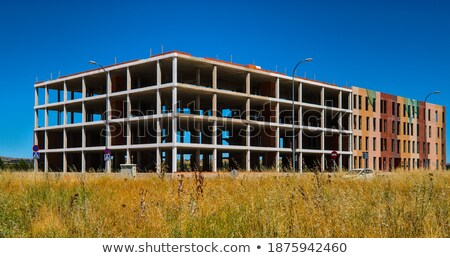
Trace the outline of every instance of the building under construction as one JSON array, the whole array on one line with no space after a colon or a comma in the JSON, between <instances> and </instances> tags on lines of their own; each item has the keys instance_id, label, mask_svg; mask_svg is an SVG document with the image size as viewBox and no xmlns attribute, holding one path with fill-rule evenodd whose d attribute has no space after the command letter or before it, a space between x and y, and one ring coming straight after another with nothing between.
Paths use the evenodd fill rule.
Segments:
<instances>
[{"instance_id":1,"label":"building under construction","mask_svg":"<svg viewBox=\"0 0 450 258\"><path fill-rule=\"evenodd\" d=\"M359 107L366 105L367 90L357 88L349 88L301 78L295 78L276 72L264 70L254 65L241 65L208 58L193 57L189 54L180 52L169 52L141 60L137 60L79 73L35 84L35 118L34 141L40 148L41 157L35 164L35 169L42 171L75 171L79 172L100 171L118 171L121 164L136 164L139 172L215 171L235 169L247 171L287 171L292 169L292 150L295 145L297 171L344 169L362 166L361 157L365 147L371 150L369 166L381 169L389 169L410 163L409 168L415 168L402 151L393 161L387 158L391 153L388 147L366 145L367 141L376 143L393 137L382 132L367 131L364 121L373 117L384 119L381 123L382 128L386 119L382 110L374 109L368 113ZM442 153L431 158L445 165L445 134L444 107L428 104L431 113L439 111L443 120L429 124L434 132L440 132L439 147ZM386 97L376 93L369 100L378 101ZM111 160L105 161L105 149L111 150ZM334 161L329 154L334 150L339 154ZM427 159L418 153L414 159L420 160ZM405 139L410 136L402 135L398 139ZM419 121L421 117L414 117L412 121ZM436 140L429 140L430 147ZM402 121L409 118L396 119Z\"/></svg>"}]
</instances>

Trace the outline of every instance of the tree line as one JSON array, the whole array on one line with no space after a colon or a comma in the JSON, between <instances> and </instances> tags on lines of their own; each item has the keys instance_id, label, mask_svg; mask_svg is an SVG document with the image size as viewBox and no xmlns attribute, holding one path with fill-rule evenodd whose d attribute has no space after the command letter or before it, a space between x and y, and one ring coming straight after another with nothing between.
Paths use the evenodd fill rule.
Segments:
<instances>
[{"instance_id":1,"label":"tree line","mask_svg":"<svg viewBox=\"0 0 450 258\"><path fill-rule=\"evenodd\" d=\"M31 169L31 164L25 160L21 159L18 163L8 163L4 162L0 157L0 170L5 170L22 171L26 171Z\"/></svg>"}]
</instances>

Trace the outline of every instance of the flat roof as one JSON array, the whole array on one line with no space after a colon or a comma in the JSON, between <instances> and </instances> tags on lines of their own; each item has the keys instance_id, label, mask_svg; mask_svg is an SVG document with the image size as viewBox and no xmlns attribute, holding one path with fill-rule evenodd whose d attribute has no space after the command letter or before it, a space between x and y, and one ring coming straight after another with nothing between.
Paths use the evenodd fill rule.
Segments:
<instances>
[{"instance_id":1,"label":"flat roof","mask_svg":"<svg viewBox=\"0 0 450 258\"><path fill-rule=\"evenodd\" d=\"M194 61L207 63L215 65L222 66L254 73L258 73L285 79L292 80L292 77L282 73L274 71L262 69L258 66L250 64L246 65L234 63L213 58L205 57L203 58L199 57L195 57L188 53L175 50L155 55L153 55L149 58L133 60L111 65L105 66L104 67L106 71L110 71L136 65L155 61L172 57L180 57L186 60L190 60ZM79 78L104 72L102 68L97 68L62 76L56 79L44 81L36 82L33 87L42 87L49 84L58 83L73 79ZM349 92L351 92L351 88L334 84L295 76L295 80L299 82L304 82L306 83L329 88L333 88Z\"/></svg>"}]
</instances>

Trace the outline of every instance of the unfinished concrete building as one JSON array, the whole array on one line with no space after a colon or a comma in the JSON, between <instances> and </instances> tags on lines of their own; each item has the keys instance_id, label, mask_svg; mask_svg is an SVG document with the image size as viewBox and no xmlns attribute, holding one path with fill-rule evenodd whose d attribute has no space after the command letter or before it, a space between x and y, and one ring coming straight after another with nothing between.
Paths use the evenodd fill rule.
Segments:
<instances>
[{"instance_id":1,"label":"unfinished concrete building","mask_svg":"<svg viewBox=\"0 0 450 258\"><path fill-rule=\"evenodd\" d=\"M265 70L253 65L241 65L208 58L200 58L179 52L170 52L148 58L83 72L35 84L35 120L34 141L40 147L41 157L35 164L40 171L118 171L120 164L136 164L139 172L151 172L163 169L169 172L186 171L215 171L235 169L247 171L261 171L266 170L286 171L291 169L292 160L292 141L296 142L296 157L299 171L312 170L332 170L333 166L348 168L352 165L351 89L295 77L294 97L292 93L292 77L279 73ZM105 146L111 150L112 160L104 162ZM332 161L329 154L335 150L339 152L336 162ZM295 124L295 137L292 137L292 120ZM292 118L292 99L294 99L295 113Z\"/></svg>"}]
</instances>

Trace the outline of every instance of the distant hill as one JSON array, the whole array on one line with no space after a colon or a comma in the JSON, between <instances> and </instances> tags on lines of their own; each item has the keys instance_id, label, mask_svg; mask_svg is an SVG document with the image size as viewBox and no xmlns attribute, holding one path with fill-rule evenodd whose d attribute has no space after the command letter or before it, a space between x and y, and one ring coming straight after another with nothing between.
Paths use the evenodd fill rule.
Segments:
<instances>
[{"instance_id":1,"label":"distant hill","mask_svg":"<svg viewBox=\"0 0 450 258\"><path fill-rule=\"evenodd\" d=\"M7 157L0 156L0 159L6 164L17 164L22 160L27 161L25 162L31 163L32 161L32 159L21 158Z\"/></svg>"}]
</instances>

